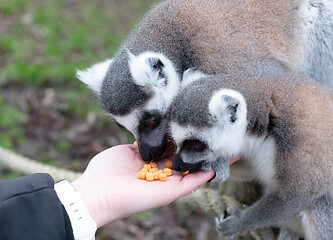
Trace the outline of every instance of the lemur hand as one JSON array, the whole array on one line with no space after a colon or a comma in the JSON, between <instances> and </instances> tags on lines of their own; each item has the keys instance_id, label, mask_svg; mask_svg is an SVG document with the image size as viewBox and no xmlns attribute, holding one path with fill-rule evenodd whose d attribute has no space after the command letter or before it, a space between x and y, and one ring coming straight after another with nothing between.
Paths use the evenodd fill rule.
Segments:
<instances>
[{"instance_id":1,"label":"lemur hand","mask_svg":"<svg viewBox=\"0 0 333 240\"><path fill-rule=\"evenodd\" d=\"M221 217L216 219L216 226L217 230L221 232L222 235L227 236L230 238L228 239L233 239L237 237L244 229L241 220L242 210L240 210L228 209L228 213L232 215L226 218L225 217L224 213L222 213Z\"/></svg>"},{"instance_id":2,"label":"lemur hand","mask_svg":"<svg viewBox=\"0 0 333 240\"><path fill-rule=\"evenodd\" d=\"M223 158L218 158L217 161L211 162L205 162L202 169L205 171L212 169L214 170L216 174L214 180L213 178L212 182L221 182L226 180L229 176L229 161Z\"/></svg>"}]
</instances>

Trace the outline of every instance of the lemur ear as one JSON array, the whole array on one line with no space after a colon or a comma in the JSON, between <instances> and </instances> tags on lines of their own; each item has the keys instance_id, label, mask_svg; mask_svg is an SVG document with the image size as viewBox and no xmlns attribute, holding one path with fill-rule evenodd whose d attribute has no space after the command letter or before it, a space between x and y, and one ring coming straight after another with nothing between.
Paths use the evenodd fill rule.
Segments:
<instances>
[{"instance_id":1,"label":"lemur ear","mask_svg":"<svg viewBox=\"0 0 333 240\"><path fill-rule=\"evenodd\" d=\"M224 102L225 108L225 112L229 114L230 116L230 122L234 123L237 119L237 113L239 105L239 100L235 98L228 95L222 95L222 101Z\"/></svg>"},{"instance_id":2,"label":"lemur ear","mask_svg":"<svg viewBox=\"0 0 333 240\"><path fill-rule=\"evenodd\" d=\"M167 58L161 54L152 52L145 52L138 55L133 55L128 49L129 63L130 71L133 79L135 83L141 86L155 87L159 86L160 87L164 87L167 81L165 77L166 71L165 69L166 67Z\"/></svg>"},{"instance_id":3,"label":"lemur ear","mask_svg":"<svg viewBox=\"0 0 333 240\"><path fill-rule=\"evenodd\" d=\"M83 71L77 70L76 75L78 79L84 83L97 94L99 94L102 86L103 81L106 75L109 68L113 61L112 59L108 59L104 61L96 64L95 64Z\"/></svg>"},{"instance_id":4,"label":"lemur ear","mask_svg":"<svg viewBox=\"0 0 333 240\"><path fill-rule=\"evenodd\" d=\"M164 65L161 60L157 57L151 57L147 59L149 63L152 68L153 69L159 71L161 71L163 69Z\"/></svg>"},{"instance_id":5,"label":"lemur ear","mask_svg":"<svg viewBox=\"0 0 333 240\"><path fill-rule=\"evenodd\" d=\"M149 57L148 59L147 57L147 61L151 68L152 72L154 72L158 73L158 77L159 79L164 78L163 68L165 67L163 63L160 58L156 57Z\"/></svg>"},{"instance_id":6,"label":"lemur ear","mask_svg":"<svg viewBox=\"0 0 333 240\"><path fill-rule=\"evenodd\" d=\"M215 93L212 98L209 104L210 115L211 115L213 119L212 120L220 123L223 125L228 122L233 123L237 121L239 114L238 114L240 110L240 101L241 97L239 93L233 90L229 89L221 89L221 90Z\"/></svg>"}]
</instances>

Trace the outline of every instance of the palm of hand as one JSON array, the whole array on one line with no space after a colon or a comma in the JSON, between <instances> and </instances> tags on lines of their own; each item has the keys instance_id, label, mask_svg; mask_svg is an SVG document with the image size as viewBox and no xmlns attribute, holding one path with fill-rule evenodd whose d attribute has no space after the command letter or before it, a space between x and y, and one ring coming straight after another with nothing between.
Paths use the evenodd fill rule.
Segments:
<instances>
[{"instance_id":1,"label":"palm of hand","mask_svg":"<svg viewBox=\"0 0 333 240\"><path fill-rule=\"evenodd\" d=\"M122 145L105 150L92 159L77 185L83 185L90 188L89 194L83 196L86 200L93 208L93 212L97 214L96 218L101 220L96 220L98 227L113 220L132 215L137 213L168 204L178 198L189 193L198 188L214 176L214 172L200 172L183 177L180 173L175 172L170 176L166 182L155 181L149 182L137 179L137 174L145 162L141 158L137 146L131 145ZM171 158L158 161L162 169L163 163Z\"/></svg>"}]
</instances>

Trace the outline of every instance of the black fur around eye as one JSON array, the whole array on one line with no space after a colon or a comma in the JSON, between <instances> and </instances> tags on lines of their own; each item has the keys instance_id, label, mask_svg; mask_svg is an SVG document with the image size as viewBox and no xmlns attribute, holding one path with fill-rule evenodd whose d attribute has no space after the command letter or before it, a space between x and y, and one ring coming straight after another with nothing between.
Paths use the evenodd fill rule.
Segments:
<instances>
[{"instance_id":1,"label":"black fur around eye","mask_svg":"<svg viewBox=\"0 0 333 240\"><path fill-rule=\"evenodd\" d=\"M205 147L204 144L200 143L196 143L192 145L192 148L196 151L200 151L204 150Z\"/></svg>"},{"instance_id":2,"label":"black fur around eye","mask_svg":"<svg viewBox=\"0 0 333 240\"><path fill-rule=\"evenodd\" d=\"M139 128L139 129L144 130L150 130L154 129L160 125L162 118L160 113L156 112L145 112L140 121Z\"/></svg>"},{"instance_id":3,"label":"black fur around eye","mask_svg":"<svg viewBox=\"0 0 333 240\"><path fill-rule=\"evenodd\" d=\"M199 140L186 140L184 143L183 147L187 150L197 152L201 152L205 150L207 146L206 145L206 144Z\"/></svg>"},{"instance_id":4,"label":"black fur around eye","mask_svg":"<svg viewBox=\"0 0 333 240\"><path fill-rule=\"evenodd\" d=\"M145 123L146 126L151 128L155 128L158 124L158 123L157 119L154 119L150 120L146 122Z\"/></svg>"}]
</instances>

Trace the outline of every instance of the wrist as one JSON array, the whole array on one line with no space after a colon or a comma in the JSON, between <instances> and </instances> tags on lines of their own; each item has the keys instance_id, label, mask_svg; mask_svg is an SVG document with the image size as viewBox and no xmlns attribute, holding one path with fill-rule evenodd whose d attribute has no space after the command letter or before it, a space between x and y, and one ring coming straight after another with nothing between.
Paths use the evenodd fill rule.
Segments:
<instances>
[{"instance_id":1,"label":"wrist","mask_svg":"<svg viewBox=\"0 0 333 240\"><path fill-rule=\"evenodd\" d=\"M96 206L95 207L94 203L96 204L97 198L96 200L97 196L94 193L89 190L90 189L89 185L85 184L81 181L78 179L71 183L78 193L82 196L82 200L84 203L87 209L90 214L91 218L96 222L97 227L98 227L102 226L98 223L100 222L99 216L97 213Z\"/></svg>"},{"instance_id":2,"label":"wrist","mask_svg":"<svg viewBox=\"0 0 333 240\"><path fill-rule=\"evenodd\" d=\"M115 188L111 187L106 188L104 182L99 184L98 182L92 183L91 179L94 177L88 177L83 175L79 178L71 183L75 188L81 195L82 199L95 222L96 222L98 228L103 226L111 222L124 217L124 213L126 210L123 205L124 201L117 199L118 192ZM109 192L113 190L113 194L106 194L106 192ZM97 175L95 179L99 178Z\"/></svg>"},{"instance_id":3,"label":"wrist","mask_svg":"<svg viewBox=\"0 0 333 240\"><path fill-rule=\"evenodd\" d=\"M82 197L80 193L76 191L75 187L65 180L55 184L54 188L61 202L65 208L68 216L72 225L73 234L75 240L90 240L95 239L95 233L97 229L96 223L90 215L89 211L82 200Z\"/></svg>"},{"instance_id":4,"label":"wrist","mask_svg":"<svg viewBox=\"0 0 333 240\"><path fill-rule=\"evenodd\" d=\"M108 205L108 202L99 194L102 194L104 190L99 188L96 184L92 184L92 182L88 180L89 181L85 181L86 179L84 177L80 177L80 178L72 182L72 184L75 188L81 195L82 196L82 200L87 208L93 220L96 222L97 228L103 226L111 221L110 217L108 213L111 212L107 210Z\"/></svg>"}]
</instances>

